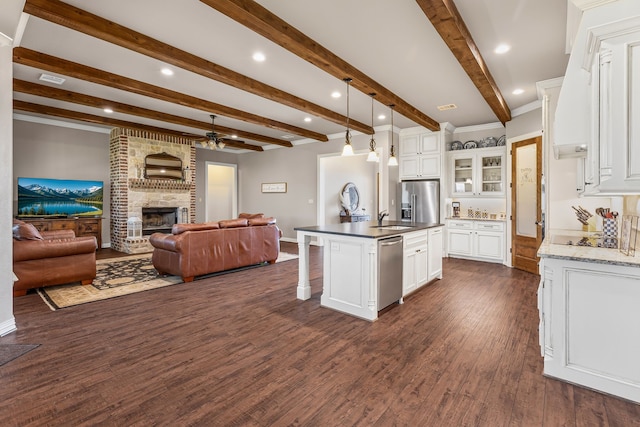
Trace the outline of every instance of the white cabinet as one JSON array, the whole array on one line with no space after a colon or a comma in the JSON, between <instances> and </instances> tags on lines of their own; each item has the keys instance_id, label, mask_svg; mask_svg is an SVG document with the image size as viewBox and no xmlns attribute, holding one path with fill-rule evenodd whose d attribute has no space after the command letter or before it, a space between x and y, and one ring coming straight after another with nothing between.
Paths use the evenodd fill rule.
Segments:
<instances>
[{"instance_id":1,"label":"white cabinet","mask_svg":"<svg viewBox=\"0 0 640 427\"><path fill-rule=\"evenodd\" d=\"M439 133L428 133L401 135L399 147L399 165L400 179L411 179L440 178L441 174L441 150L440 137Z\"/></svg>"},{"instance_id":2,"label":"white cabinet","mask_svg":"<svg viewBox=\"0 0 640 427\"><path fill-rule=\"evenodd\" d=\"M403 295L413 292L428 281L428 234L427 229L415 232L407 233L403 234L403 248L404 252L403 271Z\"/></svg>"},{"instance_id":3,"label":"white cabinet","mask_svg":"<svg viewBox=\"0 0 640 427\"><path fill-rule=\"evenodd\" d=\"M637 329L640 324L640 312L637 308L637 303L640 299L640 269L638 265L618 265L595 262L591 259L542 257L540 264L541 283L538 290L539 328L539 341L544 362L544 375L556 378L640 403L640 370L637 363L640 358L640 334ZM595 249L595 251L610 251L610 249Z\"/></svg>"},{"instance_id":4,"label":"white cabinet","mask_svg":"<svg viewBox=\"0 0 640 427\"><path fill-rule=\"evenodd\" d=\"M471 258L484 261L496 262L503 263L505 254L504 222L500 221L453 220L448 220L448 252L449 256L466 258Z\"/></svg>"},{"instance_id":5,"label":"white cabinet","mask_svg":"<svg viewBox=\"0 0 640 427\"><path fill-rule=\"evenodd\" d=\"M584 167L584 194L604 195L633 194L640 193L640 18L635 17L588 29L588 52L584 62L591 72L590 86L591 114L590 139Z\"/></svg>"},{"instance_id":6,"label":"white cabinet","mask_svg":"<svg viewBox=\"0 0 640 427\"><path fill-rule=\"evenodd\" d=\"M473 252L472 236L473 232L473 221L448 221L448 252L451 256L453 254L465 256L472 256Z\"/></svg>"},{"instance_id":7,"label":"white cabinet","mask_svg":"<svg viewBox=\"0 0 640 427\"><path fill-rule=\"evenodd\" d=\"M443 227L438 227L436 228L432 228L428 230L428 280L430 281L437 278L442 279L442 266L443 244Z\"/></svg>"},{"instance_id":8,"label":"white cabinet","mask_svg":"<svg viewBox=\"0 0 640 427\"><path fill-rule=\"evenodd\" d=\"M453 197L472 197L476 196L493 197L501 197L505 195L505 159L506 147L498 148L485 148L472 150L450 151L449 156L451 193Z\"/></svg>"}]
</instances>

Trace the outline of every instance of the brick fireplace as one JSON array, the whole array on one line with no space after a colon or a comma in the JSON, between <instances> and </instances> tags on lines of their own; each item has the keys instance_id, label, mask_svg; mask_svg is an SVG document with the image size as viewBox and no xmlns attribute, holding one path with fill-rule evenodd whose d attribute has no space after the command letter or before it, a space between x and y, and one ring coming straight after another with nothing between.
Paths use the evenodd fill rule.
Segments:
<instances>
[{"instance_id":1,"label":"brick fireplace","mask_svg":"<svg viewBox=\"0 0 640 427\"><path fill-rule=\"evenodd\" d=\"M128 253L141 253L153 251L147 239L153 231L170 232L168 221L171 216L163 217L164 213L171 209L174 222L195 222L195 145L188 139L123 128L116 128L111 131L110 140L111 221L111 247L116 250ZM187 180L161 180L144 178L144 165L145 155L166 153L181 159L183 168L188 168ZM132 217L143 219L143 210L154 209L155 213L152 219L148 219L147 231L142 237L132 238L127 236L127 220ZM153 227L161 229L151 231Z\"/></svg>"}]
</instances>

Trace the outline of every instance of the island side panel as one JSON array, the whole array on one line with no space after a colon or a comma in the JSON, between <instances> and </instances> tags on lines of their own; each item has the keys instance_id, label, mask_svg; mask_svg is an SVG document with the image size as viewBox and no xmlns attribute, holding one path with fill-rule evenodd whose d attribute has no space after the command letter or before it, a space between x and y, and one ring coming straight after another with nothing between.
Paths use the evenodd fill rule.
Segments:
<instances>
[{"instance_id":1,"label":"island side panel","mask_svg":"<svg viewBox=\"0 0 640 427\"><path fill-rule=\"evenodd\" d=\"M359 238L336 235L325 235L323 282L323 292L321 298L321 305L339 311L371 321L377 320L377 239Z\"/></svg>"}]
</instances>

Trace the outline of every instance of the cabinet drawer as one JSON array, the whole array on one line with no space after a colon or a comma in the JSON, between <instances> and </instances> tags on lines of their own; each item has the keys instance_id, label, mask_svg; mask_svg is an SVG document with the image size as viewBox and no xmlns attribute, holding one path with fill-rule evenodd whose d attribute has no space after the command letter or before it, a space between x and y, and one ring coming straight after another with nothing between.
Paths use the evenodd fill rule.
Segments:
<instances>
[{"instance_id":1,"label":"cabinet drawer","mask_svg":"<svg viewBox=\"0 0 640 427\"><path fill-rule=\"evenodd\" d=\"M97 220L91 220L87 221L82 221L78 222L77 229L77 233L78 235L85 234L92 234L97 233L99 229L99 225Z\"/></svg>"},{"instance_id":2,"label":"cabinet drawer","mask_svg":"<svg viewBox=\"0 0 640 427\"><path fill-rule=\"evenodd\" d=\"M56 221L55 220L51 222L51 230L71 230L75 231L76 226L75 221L60 220Z\"/></svg>"},{"instance_id":3,"label":"cabinet drawer","mask_svg":"<svg viewBox=\"0 0 640 427\"><path fill-rule=\"evenodd\" d=\"M426 246L428 241L428 235L426 230L422 231L403 234L403 248L408 249L416 248L422 246Z\"/></svg>"},{"instance_id":4,"label":"cabinet drawer","mask_svg":"<svg viewBox=\"0 0 640 427\"><path fill-rule=\"evenodd\" d=\"M453 229L462 229L471 230L473 227L473 221L449 221L449 227Z\"/></svg>"},{"instance_id":5,"label":"cabinet drawer","mask_svg":"<svg viewBox=\"0 0 640 427\"><path fill-rule=\"evenodd\" d=\"M501 222L475 222L475 229L477 230L492 231L503 231L504 229L504 224Z\"/></svg>"}]
</instances>

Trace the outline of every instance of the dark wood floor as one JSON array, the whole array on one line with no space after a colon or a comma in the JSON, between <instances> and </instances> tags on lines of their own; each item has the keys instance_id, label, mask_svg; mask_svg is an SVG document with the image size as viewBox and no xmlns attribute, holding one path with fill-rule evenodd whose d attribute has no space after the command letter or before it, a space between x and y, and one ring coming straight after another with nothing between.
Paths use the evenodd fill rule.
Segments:
<instances>
[{"instance_id":1,"label":"dark wood floor","mask_svg":"<svg viewBox=\"0 0 640 427\"><path fill-rule=\"evenodd\" d=\"M0 426L149 425L258 426L509 426L640 426L640 406L544 377L538 343L536 298L537 276L493 264L450 259L444 262L444 279L421 289L371 323L320 307L321 279L321 255L318 248L311 247L312 299L305 301L296 300L297 261L290 261L52 312L34 293L14 300L18 331L0 339L0 343L42 344L38 348L0 368ZM296 244L282 243L284 251L297 252Z\"/></svg>"}]
</instances>

